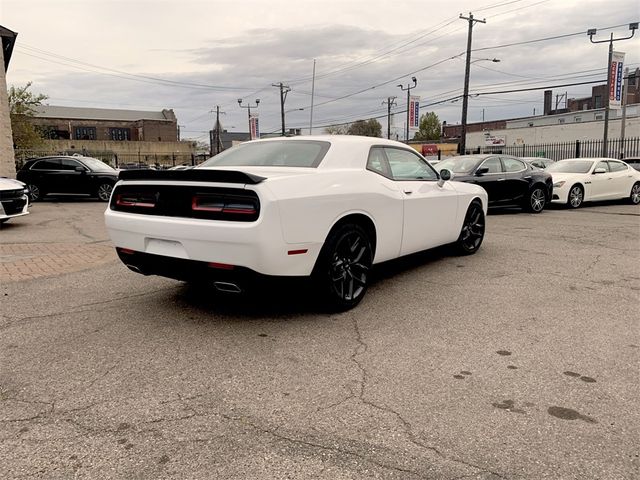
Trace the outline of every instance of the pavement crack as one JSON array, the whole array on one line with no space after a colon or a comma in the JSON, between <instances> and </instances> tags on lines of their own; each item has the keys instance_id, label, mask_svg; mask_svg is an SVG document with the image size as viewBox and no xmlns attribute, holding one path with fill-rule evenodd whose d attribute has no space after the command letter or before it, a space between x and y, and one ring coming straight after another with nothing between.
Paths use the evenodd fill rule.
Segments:
<instances>
[{"instance_id":1,"label":"pavement crack","mask_svg":"<svg viewBox=\"0 0 640 480\"><path fill-rule=\"evenodd\" d=\"M235 417L221 413L222 417L230 421L239 422L261 433L270 435L280 440L293 444L349 456L357 458L362 461L384 469L411 475L418 478L428 478L417 472L395 465L384 463L347 449L324 445L320 443L295 438L287 436L274 430L259 426L243 417Z\"/></svg>"},{"instance_id":2,"label":"pavement crack","mask_svg":"<svg viewBox=\"0 0 640 480\"><path fill-rule=\"evenodd\" d=\"M414 432L413 427L399 412L385 405L381 405L365 398L367 382L369 375L364 365L357 357L363 354L368 350L368 345L364 340L357 320L355 316L351 316L353 326L356 336L356 346L350 357L351 361L355 363L360 372L359 393L357 397L362 404L379 411L390 414L396 418L401 425L406 437L411 444L421 449L429 451L443 459L449 461L462 465L480 472L491 474L503 480L505 477L498 473L479 466L455 457L449 456L444 453L437 448L422 442Z\"/></svg>"}]
</instances>

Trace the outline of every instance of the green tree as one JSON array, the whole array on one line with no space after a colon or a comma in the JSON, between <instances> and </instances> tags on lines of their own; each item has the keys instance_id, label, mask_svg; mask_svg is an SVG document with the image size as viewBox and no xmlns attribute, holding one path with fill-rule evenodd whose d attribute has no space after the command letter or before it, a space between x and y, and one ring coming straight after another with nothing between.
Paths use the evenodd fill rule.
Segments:
<instances>
[{"instance_id":1,"label":"green tree","mask_svg":"<svg viewBox=\"0 0 640 480\"><path fill-rule=\"evenodd\" d=\"M441 135L441 123L436 113L434 112L429 112L420 116L419 129L414 136L414 140L439 140Z\"/></svg>"},{"instance_id":2,"label":"green tree","mask_svg":"<svg viewBox=\"0 0 640 480\"><path fill-rule=\"evenodd\" d=\"M371 119L367 120L359 120L351 124L348 129L347 134L352 135L357 135L375 137L380 137L382 130L382 125L375 119Z\"/></svg>"},{"instance_id":3,"label":"green tree","mask_svg":"<svg viewBox=\"0 0 640 480\"><path fill-rule=\"evenodd\" d=\"M42 94L34 94L29 89L33 83L29 82L22 87L11 86L8 92L8 99L14 147L19 150L26 150L35 148L41 145L43 141L42 135L33 125L30 120L35 112L37 107L41 105L48 97Z\"/></svg>"}]
</instances>

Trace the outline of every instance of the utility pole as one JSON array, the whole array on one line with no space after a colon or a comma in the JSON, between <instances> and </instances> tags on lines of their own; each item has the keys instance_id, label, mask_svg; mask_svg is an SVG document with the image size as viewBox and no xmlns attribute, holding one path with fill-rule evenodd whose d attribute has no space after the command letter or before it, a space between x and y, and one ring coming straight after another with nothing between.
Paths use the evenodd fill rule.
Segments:
<instances>
[{"instance_id":1,"label":"utility pole","mask_svg":"<svg viewBox=\"0 0 640 480\"><path fill-rule=\"evenodd\" d=\"M415 88L417 84L416 76L412 78L413 85L407 84L406 88L401 84L397 85L403 91L407 91L407 110L405 130L405 142L408 142L409 138L409 128L410 106L410 93L411 89Z\"/></svg>"},{"instance_id":2,"label":"utility pole","mask_svg":"<svg viewBox=\"0 0 640 480\"><path fill-rule=\"evenodd\" d=\"M249 136L250 140L252 140L251 135L251 108L258 108L260 102L260 98L255 100L255 105L247 104L249 105L243 106L242 104L243 100L244 99L240 98L237 100L240 107L241 108L246 108L248 111L248 128Z\"/></svg>"},{"instance_id":3,"label":"utility pole","mask_svg":"<svg viewBox=\"0 0 640 480\"><path fill-rule=\"evenodd\" d=\"M471 62L472 31L474 23L486 23L486 20L482 20L474 19L473 13L469 12L469 17L464 17L461 13L458 17L468 21L468 34L466 55L465 68L464 88L463 97L461 130L460 149L461 156L465 154L466 146L467 115L468 107L470 66Z\"/></svg>"},{"instance_id":4,"label":"utility pole","mask_svg":"<svg viewBox=\"0 0 640 480\"><path fill-rule=\"evenodd\" d=\"M285 137L285 112L284 107L287 94L292 89L288 86L284 86L282 82L277 83L279 84L272 84L273 87L279 87L280 91L281 116L281 135Z\"/></svg>"},{"instance_id":5,"label":"utility pole","mask_svg":"<svg viewBox=\"0 0 640 480\"><path fill-rule=\"evenodd\" d=\"M611 90L612 84L611 86L612 75L611 66L613 54L613 42L630 39L634 36L636 28L638 30L638 22L629 23L629 29L632 32L630 36L618 38L614 38L614 34L612 31L608 40L602 40L594 41L593 37L596 33L598 29L588 29L587 34L589 36L590 42L595 44L608 42L609 44L607 66L607 88L605 98L605 112L604 125L603 140L602 157L608 157L608 135L609 113Z\"/></svg>"},{"instance_id":6,"label":"utility pole","mask_svg":"<svg viewBox=\"0 0 640 480\"><path fill-rule=\"evenodd\" d=\"M211 151L211 155L215 155L221 152L221 140L220 131L221 127L220 120L220 114L226 114L220 111L220 106L216 106L216 121L214 129L214 139L215 147L212 146Z\"/></svg>"},{"instance_id":7,"label":"utility pole","mask_svg":"<svg viewBox=\"0 0 640 480\"><path fill-rule=\"evenodd\" d=\"M390 139L391 113L391 107L396 105L395 99L398 98L394 96L392 97L388 97L387 100L382 102L383 105L387 105L388 112L387 117L387 139Z\"/></svg>"},{"instance_id":8,"label":"utility pole","mask_svg":"<svg viewBox=\"0 0 640 480\"><path fill-rule=\"evenodd\" d=\"M310 114L310 118L309 135L312 135L313 123L314 98L315 92L315 83L316 63L316 59L314 59L313 63L312 84L312 89Z\"/></svg>"}]
</instances>

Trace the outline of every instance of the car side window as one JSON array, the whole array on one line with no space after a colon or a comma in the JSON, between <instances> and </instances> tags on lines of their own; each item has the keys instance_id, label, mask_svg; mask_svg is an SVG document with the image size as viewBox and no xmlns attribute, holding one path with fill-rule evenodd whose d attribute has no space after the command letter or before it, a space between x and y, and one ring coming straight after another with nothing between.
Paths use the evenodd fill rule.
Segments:
<instances>
[{"instance_id":1,"label":"car side window","mask_svg":"<svg viewBox=\"0 0 640 480\"><path fill-rule=\"evenodd\" d=\"M504 166L505 172L509 173L518 172L526 169L524 163L516 159L508 157L502 157L502 161Z\"/></svg>"},{"instance_id":2,"label":"car side window","mask_svg":"<svg viewBox=\"0 0 640 480\"><path fill-rule=\"evenodd\" d=\"M597 163L594 170L600 168L604 168L606 172L609 172L610 170L608 164L609 163L605 161L601 161Z\"/></svg>"},{"instance_id":3,"label":"car side window","mask_svg":"<svg viewBox=\"0 0 640 480\"><path fill-rule=\"evenodd\" d=\"M61 169L64 170L69 170L73 171L77 167L81 167L85 168L78 161L71 159L61 159Z\"/></svg>"},{"instance_id":4,"label":"car side window","mask_svg":"<svg viewBox=\"0 0 640 480\"><path fill-rule=\"evenodd\" d=\"M437 180L438 176L434 169L416 153L399 148L385 147L384 151L387 157L393 180Z\"/></svg>"},{"instance_id":5,"label":"car side window","mask_svg":"<svg viewBox=\"0 0 640 480\"><path fill-rule=\"evenodd\" d=\"M391 178L387 161L384 151L381 147L372 147L370 151L368 159L366 168L369 170L379 174L388 178Z\"/></svg>"},{"instance_id":6,"label":"car side window","mask_svg":"<svg viewBox=\"0 0 640 480\"><path fill-rule=\"evenodd\" d=\"M481 164L479 168L485 167L488 168L488 174L497 173L502 173L502 168L500 160L498 157L490 157Z\"/></svg>"},{"instance_id":7,"label":"car side window","mask_svg":"<svg viewBox=\"0 0 640 480\"><path fill-rule=\"evenodd\" d=\"M608 161L611 172L616 172L623 171L627 170L627 166L624 164L620 162L614 161Z\"/></svg>"},{"instance_id":8,"label":"car side window","mask_svg":"<svg viewBox=\"0 0 640 480\"><path fill-rule=\"evenodd\" d=\"M60 170L61 168L60 159L45 159L37 162L30 168L33 170Z\"/></svg>"}]
</instances>

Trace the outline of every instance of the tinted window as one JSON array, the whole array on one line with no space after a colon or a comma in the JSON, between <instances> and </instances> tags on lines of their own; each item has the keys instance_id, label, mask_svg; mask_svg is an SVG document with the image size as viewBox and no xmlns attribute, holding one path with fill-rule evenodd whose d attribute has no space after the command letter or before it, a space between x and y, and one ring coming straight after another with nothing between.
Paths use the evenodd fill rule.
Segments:
<instances>
[{"instance_id":1,"label":"tinted window","mask_svg":"<svg viewBox=\"0 0 640 480\"><path fill-rule=\"evenodd\" d=\"M604 168L607 172L611 171L609 169L608 162L604 161L601 161L597 163L594 170L600 168Z\"/></svg>"},{"instance_id":2,"label":"tinted window","mask_svg":"<svg viewBox=\"0 0 640 480\"><path fill-rule=\"evenodd\" d=\"M609 164L611 171L614 172L622 171L627 170L627 166L620 162L614 162L610 161Z\"/></svg>"},{"instance_id":3,"label":"tinted window","mask_svg":"<svg viewBox=\"0 0 640 480\"><path fill-rule=\"evenodd\" d=\"M211 158L198 167L235 166L258 166L301 167L314 168L318 166L324 157L330 146L330 142L306 140L282 140L284 141L251 142L238 145Z\"/></svg>"},{"instance_id":4,"label":"tinted window","mask_svg":"<svg viewBox=\"0 0 640 480\"><path fill-rule=\"evenodd\" d=\"M69 159L61 159L61 169L64 170L75 170L76 167L83 167L80 163L75 160Z\"/></svg>"},{"instance_id":5,"label":"tinted window","mask_svg":"<svg viewBox=\"0 0 640 480\"><path fill-rule=\"evenodd\" d=\"M491 174L492 173L500 173L502 172L502 168L499 157L491 157L483 162L480 167L485 167L489 169L487 173Z\"/></svg>"},{"instance_id":6,"label":"tinted window","mask_svg":"<svg viewBox=\"0 0 640 480\"><path fill-rule=\"evenodd\" d=\"M44 159L46 160L41 160L35 163L32 167L32 169L41 170L57 170L61 169L60 159Z\"/></svg>"},{"instance_id":7,"label":"tinted window","mask_svg":"<svg viewBox=\"0 0 640 480\"><path fill-rule=\"evenodd\" d=\"M388 161L392 176L394 180L437 180L437 175L434 169L424 160L416 154L410 151L396 148L391 148L385 147L384 150L387 156Z\"/></svg>"},{"instance_id":8,"label":"tinted window","mask_svg":"<svg viewBox=\"0 0 640 480\"><path fill-rule=\"evenodd\" d=\"M518 172L523 170L527 167L520 161L513 158L507 157L503 157L502 159L505 171L508 172Z\"/></svg>"}]
</instances>

